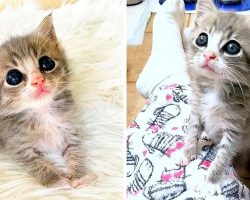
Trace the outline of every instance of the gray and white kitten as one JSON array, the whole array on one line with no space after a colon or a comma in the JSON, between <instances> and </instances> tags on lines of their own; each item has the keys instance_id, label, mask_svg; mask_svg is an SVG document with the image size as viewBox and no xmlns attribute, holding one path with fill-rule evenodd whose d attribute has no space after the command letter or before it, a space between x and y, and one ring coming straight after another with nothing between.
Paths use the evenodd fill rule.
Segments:
<instances>
[{"instance_id":1,"label":"gray and white kitten","mask_svg":"<svg viewBox=\"0 0 250 200\"><path fill-rule=\"evenodd\" d=\"M57 39L53 25L51 16L47 16L35 31L25 36L12 37L0 46L0 139L6 151L33 176L42 184L48 186L76 186L90 182L95 177L87 174L84 164L84 158L80 140L77 135L76 126L76 111L71 92L67 87L69 80L69 68L65 54ZM67 171L65 172L53 165L47 156L51 153L57 153L63 158L66 164Z\"/></svg>"},{"instance_id":2,"label":"gray and white kitten","mask_svg":"<svg viewBox=\"0 0 250 200\"><path fill-rule=\"evenodd\" d=\"M197 142L200 137L202 132L205 131L214 144L218 145L219 149L215 159L211 164L204 177L206 185L204 188L210 194L217 194L221 192L219 185L225 169L239 153L242 153L249 148L250 136L250 92L249 88L250 82L250 22L249 17L229 12L219 12L214 5L212 0L199 0L197 4L197 11L195 21L190 36L184 42L188 67L188 71L191 81L192 94L190 100L190 104L192 108L183 155L177 162L181 165L187 165L192 159L196 158Z\"/></svg>"}]
</instances>

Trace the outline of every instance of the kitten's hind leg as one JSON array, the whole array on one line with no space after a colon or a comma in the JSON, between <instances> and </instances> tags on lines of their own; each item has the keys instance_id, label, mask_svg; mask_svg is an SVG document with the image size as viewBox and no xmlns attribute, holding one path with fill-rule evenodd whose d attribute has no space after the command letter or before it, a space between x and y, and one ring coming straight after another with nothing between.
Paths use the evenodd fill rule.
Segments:
<instances>
[{"instance_id":1,"label":"kitten's hind leg","mask_svg":"<svg viewBox=\"0 0 250 200\"><path fill-rule=\"evenodd\" d=\"M36 178L45 186L51 186L68 187L70 186L69 181L69 179L65 178L62 170L58 169L47 161L45 159L41 153L32 147L25 145L20 145L20 147L14 151L9 151L11 152L13 157L23 166L24 166L27 171Z\"/></svg>"},{"instance_id":2,"label":"kitten's hind leg","mask_svg":"<svg viewBox=\"0 0 250 200\"><path fill-rule=\"evenodd\" d=\"M96 180L96 176L93 174L88 174L86 170L86 168L84 164L84 159L83 150L81 147L80 141L78 139L74 138L66 141L66 145L64 150L63 152L63 156L66 160L66 163L68 171L68 176L71 180L71 184L73 187L77 187L81 185L88 185Z\"/></svg>"},{"instance_id":3,"label":"kitten's hind leg","mask_svg":"<svg viewBox=\"0 0 250 200\"><path fill-rule=\"evenodd\" d=\"M197 153L197 144L203 130L200 122L199 115L193 113L192 112L189 120L189 124L185 138L185 145L183 149L183 150L180 151L178 155L177 153L174 158L177 165L184 166L188 165L192 160L196 159Z\"/></svg>"}]
</instances>

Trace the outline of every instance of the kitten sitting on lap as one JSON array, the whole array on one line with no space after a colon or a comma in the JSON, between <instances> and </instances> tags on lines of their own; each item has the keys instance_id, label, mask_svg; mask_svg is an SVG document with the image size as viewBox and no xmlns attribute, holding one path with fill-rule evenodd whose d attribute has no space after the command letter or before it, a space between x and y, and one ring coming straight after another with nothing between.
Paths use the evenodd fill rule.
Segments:
<instances>
[{"instance_id":1,"label":"kitten sitting on lap","mask_svg":"<svg viewBox=\"0 0 250 200\"><path fill-rule=\"evenodd\" d=\"M69 186L76 187L80 185L88 184L95 179L94 175L87 174L84 165L83 151L76 130L76 114L75 105L70 91L67 87L69 79L69 70L66 57L63 50L57 40L53 25L51 16L47 16L35 31L30 34L20 37L14 37L4 43L0 47L0 64L1 72L0 77L1 81L0 90L0 138L7 152L31 174L44 185L49 186ZM65 161L67 170L65 172L51 164L48 158L48 154L52 152L59 154Z\"/></svg>"},{"instance_id":2,"label":"kitten sitting on lap","mask_svg":"<svg viewBox=\"0 0 250 200\"><path fill-rule=\"evenodd\" d=\"M198 0L195 23L190 35L184 43L188 67L188 71L191 81L192 95L190 99L190 104L192 108L187 135L182 157L176 162L181 165L187 165L190 161L196 157L197 142L200 137L202 132L205 131L214 144L219 146L218 152L214 160L211 164L204 177L204 183L203 188L211 195L222 192L219 183L222 179L225 169L239 153L243 153L249 147L250 131L250 92L249 88L250 78L250 32L249 17L229 12L219 12L214 5L212 0Z\"/></svg>"}]
</instances>

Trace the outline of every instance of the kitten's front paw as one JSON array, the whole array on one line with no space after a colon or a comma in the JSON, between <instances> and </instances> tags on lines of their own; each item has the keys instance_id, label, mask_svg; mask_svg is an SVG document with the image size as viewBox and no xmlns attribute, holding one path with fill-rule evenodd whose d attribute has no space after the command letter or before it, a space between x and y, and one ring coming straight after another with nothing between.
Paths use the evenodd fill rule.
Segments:
<instances>
[{"instance_id":1,"label":"kitten's front paw","mask_svg":"<svg viewBox=\"0 0 250 200\"><path fill-rule=\"evenodd\" d=\"M71 184L71 186L75 188L81 186L86 186L91 184L95 182L97 178L98 177L94 174L89 174L85 175L83 177L74 179Z\"/></svg>"},{"instance_id":2,"label":"kitten's front paw","mask_svg":"<svg viewBox=\"0 0 250 200\"><path fill-rule=\"evenodd\" d=\"M72 187L70 183L70 180L64 177L63 176L60 180L50 186L50 187L55 188L61 188L68 189L72 189Z\"/></svg>"},{"instance_id":3,"label":"kitten's front paw","mask_svg":"<svg viewBox=\"0 0 250 200\"><path fill-rule=\"evenodd\" d=\"M200 177L202 177L201 181L197 182L194 189L195 191L204 195L207 196L220 195L222 192L220 185L217 183L212 183L209 181L210 179L207 174L204 175Z\"/></svg>"},{"instance_id":4,"label":"kitten's front paw","mask_svg":"<svg viewBox=\"0 0 250 200\"><path fill-rule=\"evenodd\" d=\"M187 166L191 161L196 159L197 156L195 151L185 149L181 151L179 151L179 152L175 154L174 158L176 165L183 166Z\"/></svg>"},{"instance_id":5,"label":"kitten's front paw","mask_svg":"<svg viewBox=\"0 0 250 200\"><path fill-rule=\"evenodd\" d=\"M206 195L204 196L209 196L220 195L222 193L220 185L218 184L206 182L203 183L205 184L198 185L195 187L195 191L199 193Z\"/></svg>"}]
</instances>

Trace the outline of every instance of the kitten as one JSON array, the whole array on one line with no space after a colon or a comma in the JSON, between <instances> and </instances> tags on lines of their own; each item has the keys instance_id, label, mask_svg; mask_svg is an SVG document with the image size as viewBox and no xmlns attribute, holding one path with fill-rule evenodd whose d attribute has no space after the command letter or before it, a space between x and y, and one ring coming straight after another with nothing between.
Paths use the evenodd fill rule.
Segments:
<instances>
[{"instance_id":1,"label":"kitten","mask_svg":"<svg viewBox=\"0 0 250 200\"><path fill-rule=\"evenodd\" d=\"M205 176L206 187L204 189L211 194L221 193L219 183L223 175L225 168L239 152L243 152L249 145L250 99L250 92L249 88L250 78L250 27L248 17L229 12L219 12L214 5L212 0L199 0L197 4L197 11L194 25L190 35L184 43L188 65L188 71L191 81L192 94L190 100L190 104L192 108L186 140L186 144L183 151L183 156L177 163L181 165L186 165L192 160L196 158L196 154L197 142L200 137L202 132L205 131L214 144L218 145L219 149L215 159L211 164Z\"/></svg>"},{"instance_id":2,"label":"kitten","mask_svg":"<svg viewBox=\"0 0 250 200\"><path fill-rule=\"evenodd\" d=\"M71 91L67 89L69 78L69 68L65 54L57 39L53 25L51 16L46 16L36 30L30 34L11 38L0 46L0 118L0 138L6 151L32 175L45 186L71 186L76 187L81 184L87 184L95 179L94 175L87 175L84 163L83 151L81 147L81 142L77 136L76 125L76 113L74 101L73 102ZM49 153L57 153L66 161L67 173L51 164L48 157Z\"/></svg>"}]
</instances>

